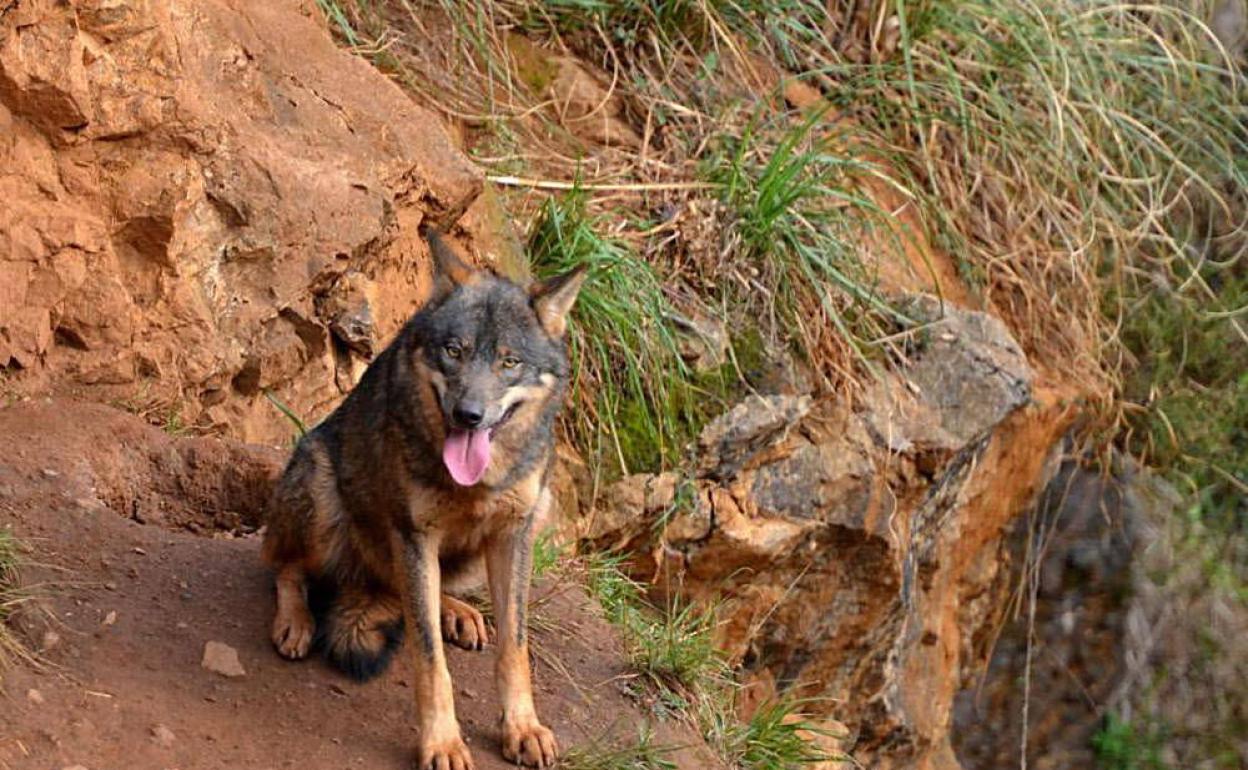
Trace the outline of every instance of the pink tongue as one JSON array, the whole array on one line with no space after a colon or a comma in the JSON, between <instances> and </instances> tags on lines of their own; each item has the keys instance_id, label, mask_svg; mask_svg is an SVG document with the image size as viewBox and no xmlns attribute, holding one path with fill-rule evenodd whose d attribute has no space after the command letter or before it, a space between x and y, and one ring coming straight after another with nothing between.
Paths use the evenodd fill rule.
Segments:
<instances>
[{"instance_id":1,"label":"pink tongue","mask_svg":"<svg viewBox=\"0 0 1248 770\"><path fill-rule=\"evenodd\" d=\"M444 463L454 480L460 485L471 486L480 481L490 461L490 443L491 439L489 430L469 430L450 429L444 444L443 455Z\"/></svg>"}]
</instances>

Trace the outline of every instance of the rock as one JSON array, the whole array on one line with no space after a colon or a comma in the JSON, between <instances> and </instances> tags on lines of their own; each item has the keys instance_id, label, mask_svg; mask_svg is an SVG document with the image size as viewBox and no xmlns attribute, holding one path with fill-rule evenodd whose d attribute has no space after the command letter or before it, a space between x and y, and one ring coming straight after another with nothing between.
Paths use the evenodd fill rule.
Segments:
<instances>
[{"instance_id":1,"label":"rock","mask_svg":"<svg viewBox=\"0 0 1248 770\"><path fill-rule=\"evenodd\" d=\"M117 619L117 611L110 611L105 617L102 622L103 626L107 627L111 626L115 624Z\"/></svg>"},{"instance_id":2,"label":"rock","mask_svg":"<svg viewBox=\"0 0 1248 770\"><path fill-rule=\"evenodd\" d=\"M35 705L41 705L45 703L45 699L41 692L37 689L32 688L27 690L26 697L29 702Z\"/></svg>"},{"instance_id":3,"label":"rock","mask_svg":"<svg viewBox=\"0 0 1248 770\"><path fill-rule=\"evenodd\" d=\"M711 317L695 309L690 308L681 313L674 313L669 317L679 334L678 341L679 351L686 364L696 371L709 371L720 367L729 362L730 338L727 328L723 321Z\"/></svg>"},{"instance_id":4,"label":"rock","mask_svg":"<svg viewBox=\"0 0 1248 770\"><path fill-rule=\"evenodd\" d=\"M747 397L728 412L706 425L699 436L698 445L700 474L715 479L722 480L734 474L747 464L757 454L782 438L786 431L809 412L812 402L810 396L754 396Z\"/></svg>"},{"instance_id":5,"label":"rock","mask_svg":"<svg viewBox=\"0 0 1248 770\"><path fill-rule=\"evenodd\" d=\"M676 473L659 474L633 474L613 484L606 490L604 504L597 507L580 532L581 539L589 541L606 550L618 550L645 533L662 512L675 500L679 478Z\"/></svg>"},{"instance_id":6,"label":"rock","mask_svg":"<svg viewBox=\"0 0 1248 770\"><path fill-rule=\"evenodd\" d=\"M901 305L904 313L931 326L919 334L902 382L892 378L880 382L868 398L867 424L879 442L894 452L935 452L945 456L984 436L1012 412L1029 403L1034 376L1024 354L1000 320L985 313L963 310L942 304L934 297L917 294Z\"/></svg>"},{"instance_id":7,"label":"rock","mask_svg":"<svg viewBox=\"0 0 1248 770\"><path fill-rule=\"evenodd\" d=\"M156 724L151 729L151 737L154 743L164 748L171 748L176 740L176 735L168 727L163 724Z\"/></svg>"},{"instance_id":8,"label":"rock","mask_svg":"<svg viewBox=\"0 0 1248 770\"><path fill-rule=\"evenodd\" d=\"M58 647L61 642L61 638L59 634L52 630L47 630L41 635L40 648L40 652L48 652Z\"/></svg>"},{"instance_id":9,"label":"rock","mask_svg":"<svg viewBox=\"0 0 1248 770\"><path fill-rule=\"evenodd\" d=\"M207 0L186 14L171 0L104 5L33 0L6 11L0 33L0 313L0 366L20 395L70 388L85 399L180 405L183 423L217 430L258 442L285 443L290 427L262 392L268 389L299 414L318 417L352 385L364 362L397 330L427 289L427 252L417 228L428 219L448 226L472 203L482 189L481 173L452 144L437 117L417 105L368 63L337 47L324 25L305 16L296 0L259 3Z\"/></svg>"},{"instance_id":10,"label":"rock","mask_svg":"<svg viewBox=\"0 0 1248 770\"><path fill-rule=\"evenodd\" d=\"M237 650L226 644L215 641L209 641L205 645L201 662L203 668L226 677L232 678L244 676L246 673L239 659Z\"/></svg>"},{"instance_id":11,"label":"rock","mask_svg":"<svg viewBox=\"0 0 1248 770\"><path fill-rule=\"evenodd\" d=\"M819 445L805 444L786 458L759 468L753 476L750 486L750 495L758 511L767 515L820 520L861 529L866 528L871 500L873 467L870 460L855 447L844 441Z\"/></svg>"},{"instance_id":12,"label":"rock","mask_svg":"<svg viewBox=\"0 0 1248 770\"><path fill-rule=\"evenodd\" d=\"M610 81L600 73L591 69L575 58L559 56L551 57L516 34L508 37L511 50L532 61L532 65L542 69L541 79L545 81L545 95L550 101L560 123L577 137L592 143L609 146L618 146L636 150L641 148L642 140L627 120L624 101L610 89Z\"/></svg>"},{"instance_id":13,"label":"rock","mask_svg":"<svg viewBox=\"0 0 1248 770\"><path fill-rule=\"evenodd\" d=\"M983 313L944 307L930 297L913 297L902 304L910 315L929 324L908 352L908 365L883 377L852 405L837 399L778 395L749 397L706 426L698 442L699 464L696 478L629 477L610 487L589 531L597 543L630 549L633 575L717 609L716 643L749 680L789 683L790 695L809 698L820 720L831 716L848 727L856 756L887 766L953 767L949 724L957 689L983 665L988 651L976 641L991 637L995 591L1002 583L1001 533L1034 499L1048 473L1050 453L1074 417L1061 391L1036 388L1034 373L1002 323Z\"/></svg>"}]
</instances>

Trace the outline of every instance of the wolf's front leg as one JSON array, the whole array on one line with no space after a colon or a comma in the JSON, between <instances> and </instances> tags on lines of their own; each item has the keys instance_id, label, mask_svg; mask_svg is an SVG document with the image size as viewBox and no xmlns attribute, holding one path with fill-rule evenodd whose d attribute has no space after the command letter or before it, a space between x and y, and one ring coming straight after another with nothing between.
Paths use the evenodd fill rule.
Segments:
<instances>
[{"instance_id":1,"label":"wolf's front leg","mask_svg":"<svg viewBox=\"0 0 1248 770\"><path fill-rule=\"evenodd\" d=\"M462 738L455 714L451 681L444 654L440 624L440 576L437 538L418 531L405 538L395 532L391 540L395 563L403 596L405 627L413 655L416 723L418 734L415 763L416 770L473 770L474 766L471 756Z\"/></svg>"},{"instance_id":2,"label":"wolf's front leg","mask_svg":"<svg viewBox=\"0 0 1248 770\"><path fill-rule=\"evenodd\" d=\"M503 755L510 761L543 768L553 766L557 756L557 745L553 733L539 722L533 703L527 637L527 610L536 522L542 518L531 513L522 526L496 536L487 545L487 567L497 632L498 654L496 664L496 678L502 706ZM537 505L549 505L549 493L543 489Z\"/></svg>"}]
</instances>

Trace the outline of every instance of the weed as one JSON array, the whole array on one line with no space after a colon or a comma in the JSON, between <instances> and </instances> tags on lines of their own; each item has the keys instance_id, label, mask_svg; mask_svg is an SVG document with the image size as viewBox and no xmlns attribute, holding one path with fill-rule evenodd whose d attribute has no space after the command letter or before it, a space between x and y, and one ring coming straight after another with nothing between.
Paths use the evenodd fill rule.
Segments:
<instances>
[{"instance_id":1,"label":"weed","mask_svg":"<svg viewBox=\"0 0 1248 770\"><path fill-rule=\"evenodd\" d=\"M713 610L673 598L667 607L649 617L643 608L636 616L631 631L634 649L634 664L657 683L670 689L689 689L726 676L727 670L720 652L712 642L716 616Z\"/></svg>"},{"instance_id":2,"label":"weed","mask_svg":"<svg viewBox=\"0 0 1248 770\"><path fill-rule=\"evenodd\" d=\"M1156 733L1138 728L1114 714L1110 714L1099 732L1092 739L1099 767L1103 770L1170 770L1170 765L1161 758L1162 737Z\"/></svg>"},{"instance_id":3,"label":"weed","mask_svg":"<svg viewBox=\"0 0 1248 770\"><path fill-rule=\"evenodd\" d=\"M882 214L869 200L852 191L853 180L871 167L848 153L846 138L821 131L827 110L814 110L796 126L768 127L757 114L738 138L725 137L723 154L712 156L705 164L707 176L722 185L722 199L731 212L740 257L754 264L769 292L763 295L762 317L770 314L769 304L777 305L783 315L784 327L795 331L781 338L799 338L808 352L828 347L824 330L830 324L864 364L862 349L853 343L860 338L881 336L881 320L907 322L881 296L860 258L858 245ZM760 305L757 291L732 298L737 306Z\"/></svg>"},{"instance_id":4,"label":"weed","mask_svg":"<svg viewBox=\"0 0 1248 770\"><path fill-rule=\"evenodd\" d=\"M589 449L595 458L616 460L618 473L659 470L678 461L685 442L699 429L706 413L695 407L695 394L706 395L680 356L671 311L660 277L653 267L629 253L624 244L600 236L586 213L584 194L574 191L562 199L547 199L529 237L529 252L538 277L559 273L581 263L589 266L590 276L575 305L570 343L577 364L573 392L594 396L573 413L573 431L579 445Z\"/></svg>"},{"instance_id":5,"label":"weed","mask_svg":"<svg viewBox=\"0 0 1248 770\"><path fill-rule=\"evenodd\" d=\"M836 739L845 737L831 734L804 716L803 709L810 707L811 703L790 697L781 697L760 705L746 722L738 721L731 710L731 700L721 697L705 701L700 711L700 723L707 740L730 765L747 770L795 770L815 763L840 760L846 757L831 754L820 746L817 737Z\"/></svg>"},{"instance_id":6,"label":"weed","mask_svg":"<svg viewBox=\"0 0 1248 770\"><path fill-rule=\"evenodd\" d=\"M603 608L608 621L617 626L627 625L631 613L636 611L643 603L643 585L626 574L623 569L627 557L623 554L613 553L591 553L585 556L586 580L587 589Z\"/></svg>"},{"instance_id":7,"label":"weed","mask_svg":"<svg viewBox=\"0 0 1248 770\"><path fill-rule=\"evenodd\" d=\"M645 599L642 585L623 572L624 557L617 554L592 554L586 558L587 584L590 592L603 607L608 620L620 628L634 666L656 685L682 697L713 681L725 681L728 673L727 667L713 641L714 611L672 598L665 608L656 608Z\"/></svg>"},{"instance_id":8,"label":"weed","mask_svg":"<svg viewBox=\"0 0 1248 770\"><path fill-rule=\"evenodd\" d=\"M641 727L635 743L621 746L616 742L596 740L584 745L574 747L565 752L559 763L560 770L676 770L677 765L668 758L674 748L655 744L652 733L647 727Z\"/></svg>"},{"instance_id":9,"label":"weed","mask_svg":"<svg viewBox=\"0 0 1248 770\"><path fill-rule=\"evenodd\" d=\"M317 5L327 20L331 22L349 45L356 46L360 43L360 38L342 5L336 0L316 0Z\"/></svg>"},{"instance_id":10,"label":"weed","mask_svg":"<svg viewBox=\"0 0 1248 770\"><path fill-rule=\"evenodd\" d=\"M265 388L264 395L293 426L296 432L291 439L291 445L293 446L308 433L308 429L306 423L286 404L269 390Z\"/></svg>"},{"instance_id":11,"label":"weed","mask_svg":"<svg viewBox=\"0 0 1248 770\"><path fill-rule=\"evenodd\" d=\"M537 579L548 574L557 568L565 555L567 549L556 542L553 530L547 530L539 534L534 543L533 556L533 576Z\"/></svg>"}]
</instances>

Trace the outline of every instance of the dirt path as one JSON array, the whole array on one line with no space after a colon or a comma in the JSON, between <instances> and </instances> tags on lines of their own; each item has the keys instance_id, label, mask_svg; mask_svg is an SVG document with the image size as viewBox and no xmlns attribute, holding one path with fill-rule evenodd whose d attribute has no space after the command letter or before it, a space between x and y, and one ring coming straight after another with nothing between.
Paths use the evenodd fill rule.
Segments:
<instances>
[{"instance_id":1,"label":"dirt path","mask_svg":"<svg viewBox=\"0 0 1248 770\"><path fill-rule=\"evenodd\" d=\"M128 415L99 406L39 402L0 409L0 527L9 525L33 550L32 558L68 571L36 573L81 585L57 589L47 601L57 641L46 654L60 673L38 673L22 666L4 672L0 697L0 768L54 770L78 765L92 770L226 768L401 768L409 766L411 690L406 659L377 681L362 685L347 680L318 660L292 664L275 655L265 634L272 606L269 575L258 560L259 537L252 534L267 472L280 462L280 455L204 439L174 439ZM537 588L535 689L539 710L565 747L614 732L635 736L644 713L624 692L629 671L616 640L576 585L552 581ZM498 754L497 703L492 684L493 646L479 654L448 648L461 722L480 770L508 767ZM201 667L201 655L208 640L234 647L247 674L230 679ZM697 743L694 735L660 724L657 739L675 745ZM704 759L681 757L682 767L704 767Z\"/></svg>"}]
</instances>

